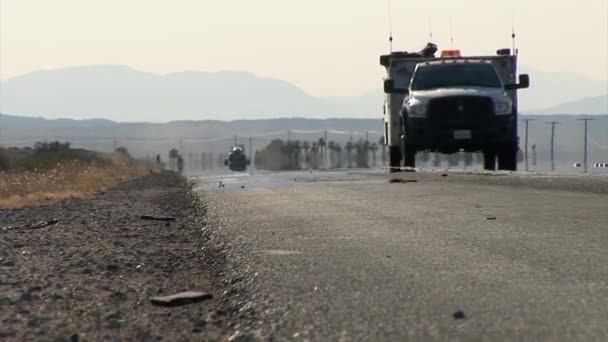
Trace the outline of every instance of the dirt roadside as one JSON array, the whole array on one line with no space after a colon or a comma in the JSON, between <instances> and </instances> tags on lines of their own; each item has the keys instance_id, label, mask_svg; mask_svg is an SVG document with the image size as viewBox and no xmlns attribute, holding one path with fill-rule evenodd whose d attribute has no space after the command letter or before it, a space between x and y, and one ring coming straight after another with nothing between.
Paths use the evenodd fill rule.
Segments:
<instances>
[{"instance_id":1,"label":"dirt roadside","mask_svg":"<svg viewBox=\"0 0 608 342\"><path fill-rule=\"evenodd\" d=\"M42 340L58 341L97 340L133 340L138 341L161 340L222 340L231 335L231 317L237 315L230 307L230 296L221 279L223 268L222 244L213 240L212 234L205 234L206 226L204 208L192 194L185 180L171 173L150 175L118 186L88 199L69 200L47 205L14 209L0 209L0 341ZM178 307L167 308L151 305L150 297L171 295L185 291L198 291L211 293L214 299ZM139 215L153 215L177 218L174 222L142 220ZM29 225L56 219L59 223L41 228Z\"/></svg>"}]
</instances>

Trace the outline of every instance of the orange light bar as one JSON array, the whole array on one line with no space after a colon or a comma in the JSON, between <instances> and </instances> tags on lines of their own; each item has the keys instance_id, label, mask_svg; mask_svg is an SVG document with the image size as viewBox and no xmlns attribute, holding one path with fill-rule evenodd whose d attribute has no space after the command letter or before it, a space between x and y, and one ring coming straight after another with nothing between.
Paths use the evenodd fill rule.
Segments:
<instances>
[{"instance_id":1,"label":"orange light bar","mask_svg":"<svg viewBox=\"0 0 608 342\"><path fill-rule=\"evenodd\" d=\"M441 57L461 57L461 51L459 50L443 50L441 53Z\"/></svg>"}]
</instances>

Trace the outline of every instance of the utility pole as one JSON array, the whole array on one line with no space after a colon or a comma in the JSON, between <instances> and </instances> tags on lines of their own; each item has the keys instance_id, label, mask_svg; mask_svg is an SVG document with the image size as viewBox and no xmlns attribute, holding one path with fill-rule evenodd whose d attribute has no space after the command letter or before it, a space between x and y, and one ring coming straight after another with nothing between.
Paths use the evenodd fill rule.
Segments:
<instances>
[{"instance_id":1,"label":"utility pole","mask_svg":"<svg viewBox=\"0 0 608 342\"><path fill-rule=\"evenodd\" d=\"M584 118L580 119L577 119L577 121L584 121L584 172L588 174L588 123L589 121L593 121L595 119L589 118Z\"/></svg>"},{"instance_id":2,"label":"utility pole","mask_svg":"<svg viewBox=\"0 0 608 342\"><path fill-rule=\"evenodd\" d=\"M249 140L249 157L251 165L254 165L254 157L252 145L253 141L253 138L250 137Z\"/></svg>"},{"instance_id":3,"label":"utility pole","mask_svg":"<svg viewBox=\"0 0 608 342\"><path fill-rule=\"evenodd\" d=\"M556 125L560 124L560 123L556 121L551 121L553 122L546 122L546 124L550 124L552 126L551 129L551 168L553 172L554 172L556 168L555 165L555 129Z\"/></svg>"},{"instance_id":4,"label":"utility pole","mask_svg":"<svg viewBox=\"0 0 608 342\"><path fill-rule=\"evenodd\" d=\"M525 157L525 171L528 172L529 170L529 165L528 150L529 144L528 146L529 140L528 141L529 135L529 123L530 121L534 121L534 119L524 119L525 125L525 149L524 153Z\"/></svg>"},{"instance_id":5,"label":"utility pole","mask_svg":"<svg viewBox=\"0 0 608 342\"><path fill-rule=\"evenodd\" d=\"M325 143L323 157L324 155L324 165L326 169L329 169L328 152L327 154L328 142L328 132L326 129L324 132L324 139Z\"/></svg>"}]
</instances>

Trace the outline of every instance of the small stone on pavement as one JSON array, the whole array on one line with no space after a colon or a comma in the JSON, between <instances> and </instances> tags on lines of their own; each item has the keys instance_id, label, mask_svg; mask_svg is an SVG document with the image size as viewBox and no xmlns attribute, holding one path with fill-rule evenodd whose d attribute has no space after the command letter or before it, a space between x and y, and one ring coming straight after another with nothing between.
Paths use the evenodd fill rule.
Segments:
<instances>
[{"instance_id":1,"label":"small stone on pavement","mask_svg":"<svg viewBox=\"0 0 608 342\"><path fill-rule=\"evenodd\" d=\"M211 299L213 297L210 293L196 292L184 292L173 295L162 297L155 297L151 298L151 303L155 305L172 307L185 305L199 302Z\"/></svg>"},{"instance_id":2,"label":"small stone on pavement","mask_svg":"<svg viewBox=\"0 0 608 342\"><path fill-rule=\"evenodd\" d=\"M452 315L455 320L462 320L466 319L466 316L464 312L460 310L455 312Z\"/></svg>"}]
</instances>

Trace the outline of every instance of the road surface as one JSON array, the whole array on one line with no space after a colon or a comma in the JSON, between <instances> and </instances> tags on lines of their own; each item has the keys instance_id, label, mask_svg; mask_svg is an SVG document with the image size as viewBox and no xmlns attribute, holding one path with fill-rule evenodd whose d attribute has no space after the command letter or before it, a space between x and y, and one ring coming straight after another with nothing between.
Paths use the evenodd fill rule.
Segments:
<instances>
[{"instance_id":1,"label":"road surface","mask_svg":"<svg viewBox=\"0 0 608 342\"><path fill-rule=\"evenodd\" d=\"M421 172L392 176L378 172L334 172L318 173L298 172L292 173L199 177L199 188L208 205L210 221L231 243L230 270L227 275L243 292L239 304L251 312L256 321L243 323L241 330L257 329L256 337L301 340L497 340L606 341L608 337L608 177L561 177L526 175L485 175ZM389 183L394 176L407 183Z\"/></svg>"}]
</instances>

